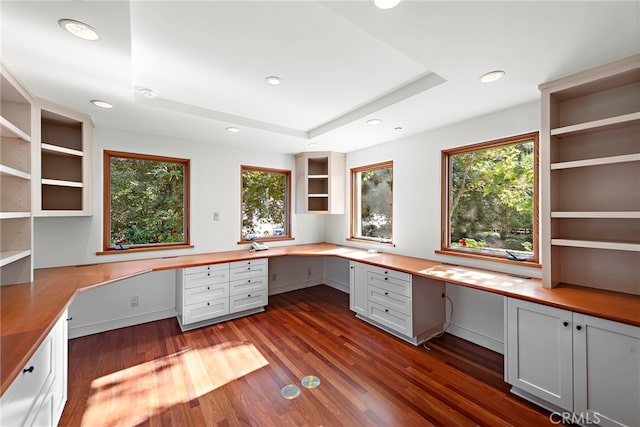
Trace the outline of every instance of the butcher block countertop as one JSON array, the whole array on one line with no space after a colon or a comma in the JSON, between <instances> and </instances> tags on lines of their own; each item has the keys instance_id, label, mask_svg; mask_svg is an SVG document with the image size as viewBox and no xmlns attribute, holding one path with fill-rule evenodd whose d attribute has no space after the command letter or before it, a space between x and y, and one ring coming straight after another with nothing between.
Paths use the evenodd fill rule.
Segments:
<instances>
[{"instance_id":1,"label":"butcher block countertop","mask_svg":"<svg viewBox=\"0 0 640 427\"><path fill-rule=\"evenodd\" d=\"M58 319L73 300L76 293L89 289L150 272L251 259L287 256L332 256L405 272L414 275L534 302L633 325L640 326L640 297L632 295L568 285L561 285L553 289L542 288L540 279L518 277L486 270L450 265L413 257L383 253L370 253L365 250L325 243L273 247L268 250L256 252L241 250L129 261L125 261L39 269L34 270L34 282L0 287L0 364L1 390L3 394L46 337Z\"/></svg>"}]
</instances>

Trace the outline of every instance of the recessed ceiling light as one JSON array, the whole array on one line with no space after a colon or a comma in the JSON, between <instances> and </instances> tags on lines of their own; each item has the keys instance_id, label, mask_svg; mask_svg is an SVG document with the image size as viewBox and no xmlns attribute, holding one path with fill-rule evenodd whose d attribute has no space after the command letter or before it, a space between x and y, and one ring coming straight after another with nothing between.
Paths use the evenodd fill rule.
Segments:
<instances>
[{"instance_id":1,"label":"recessed ceiling light","mask_svg":"<svg viewBox=\"0 0 640 427\"><path fill-rule=\"evenodd\" d=\"M489 83L494 82L502 78L505 74L505 72L501 70L497 70L486 73L479 78L482 83Z\"/></svg>"},{"instance_id":2,"label":"recessed ceiling light","mask_svg":"<svg viewBox=\"0 0 640 427\"><path fill-rule=\"evenodd\" d=\"M87 24L82 22L70 19L62 19L58 21L58 22L61 27L71 34L75 36L84 40L93 41L99 40L101 37L99 33L93 28Z\"/></svg>"},{"instance_id":3,"label":"recessed ceiling light","mask_svg":"<svg viewBox=\"0 0 640 427\"><path fill-rule=\"evenodd\" d=\"M401 0L373 0L374 5L379 8L384 10L393 8L399 4Z\"/></svg>"},{"instance_id":4,"label":"recessed ceiling light","mask_svg":"<svg viewBox=\"0 0 640 427\"><path fill-rule=\"evenodd\" d=\"M308 144L308 147L313 148L318 147L319 145L318 143L312 142Z\"/></svg>"},{"instance_id":5,"label":"recessed ceiling light","mask_svg":"<svg viewBox=\"0 0 640 427\"><path fill-rule=\"evenodd\" d=\"M281 84L281 78L276 76L269 76L264 79L268 82L267 83L273 86L277 86Z\"/></svg>"},{"instance_id":6,"label":"recessed ceiling light","mask_svg":"<svg viewBox=\"0 0 640 427\"><path fill-rule=\"evenodd\" d=\"M366 123L370 125L374 126L378 125L382 123L382 120L378 119L368 119Z\"/></svg>"},{"instance_id":7,"label":"recessed ceiling light","mask_svg":"<svg viewBox=\"0 0 640 427\"><path fill-rule=\"evenodd\" d=\"M110 109L114 108L113 104L107 102L102 100L91 100L90 102L94 105L101 108L106 109Z\"/></svg>"},{"instance_id":8,"label":"recessed ceiling light","mask_svg":"<svg viewBox=\"0 0 640 427\"><path fill-rule=\"evenodd\" d=\"M149 88L143 87L134 87L134 90L138 93L142 94L144 97L152 99L157 97L158 96L156 92Z\"/></svg>"},{"instance_id":9,"label":"recessed ceiling light","mask_svg":"<svg viewBox=\"0 0 640 427\"><path fill-rule=\"evenodd\" d=\"M394 128L395 131L399 131L403 130L403 127L399 126L398 126Z\"/></svg>"},{"instance_id":10,"label":"recessed ceiling light","mask_svg":"<svg viewBox=\"0 0 640 427\"><path fill-rule=\"evenodd\" d=\"M238 133L240 131L239 128L235 127L228 127L225 129L229 132L234 133Z\"/></svg>"}]
</instances>

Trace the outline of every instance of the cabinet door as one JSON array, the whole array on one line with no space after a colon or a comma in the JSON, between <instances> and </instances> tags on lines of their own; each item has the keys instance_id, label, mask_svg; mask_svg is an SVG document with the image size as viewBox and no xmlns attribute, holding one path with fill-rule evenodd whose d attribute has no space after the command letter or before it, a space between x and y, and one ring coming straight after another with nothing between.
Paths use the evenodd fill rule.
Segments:
<instances>
[{"instance_id":1,"label":"cabinet door","mask_svg":"<svg viewBox=\"0 0 640 427\"><path fill-rule=\"evenodd\" d=\"M350 310L351 310L358 314L367 315L367 271L364 265L356 262L350 262Z\"/></svg>"},{"instance_id":2,"label":"cabinet door","mask_svg":"<svg viewBox=\"0 0 640 427\"><path fill-rule=\"evenodd\" d=\"M54 370L55 374L54 381L51 392L52 396L54 426L58 424L67 400L68 370L68 311L65 310L52 331Z\"/></svg>"},{"instance_id":3,"label":"cabinet door","mask_svg":"<svg viewBox=\"0 0 640 427\"><path fill-rule=\"evenodd\" d=\"M520 300L509 298L507 308L507 354L506 358L508 382L516 388L569 411L573 409L572 340L572 313L568 311Z\"/></svg>"},{"instance_id":4,"label":"cabinet door","mask_svg":"<svg viewBox=\"0 0 640 427\"><path fill-rule=\"evenodd\" d=\"M591 420L603 426L640 426L640 328L585 315L574 314L573 338L574 342L574 355L575 413Z\"/></svg>"}]
</instances>

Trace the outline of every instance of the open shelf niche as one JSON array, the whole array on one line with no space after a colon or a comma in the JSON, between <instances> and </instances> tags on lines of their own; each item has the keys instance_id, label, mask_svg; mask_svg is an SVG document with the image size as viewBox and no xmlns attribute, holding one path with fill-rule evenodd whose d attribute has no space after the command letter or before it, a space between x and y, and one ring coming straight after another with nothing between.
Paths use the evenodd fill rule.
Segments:
<instances>
[{"instance_id":1,"label":"open shelf niche","mask_svg":"<svg viewBox=\"0 0 640 427\"><path fill-rule=\"evenodd\" d=\"M21 85L4 64L0 64L0 284L4 285L29 282L32 280L32 232L33 222L31 212L31 179L32 123L32 97L25 88Z\"/></svg>"},{"instance_id":2,"label":"open shelf niche","mask_svg":"<svg viewBox=\"0 0 640 427\"><path fill-rule=\"evenodd\" d=\"M640 175L640 54L625 59L541 85L542 99L541 165L542 189L542 244L543 286L551 288L563 283L640 295L640 192L638 188Z\"/></svg>"}]
</instances>

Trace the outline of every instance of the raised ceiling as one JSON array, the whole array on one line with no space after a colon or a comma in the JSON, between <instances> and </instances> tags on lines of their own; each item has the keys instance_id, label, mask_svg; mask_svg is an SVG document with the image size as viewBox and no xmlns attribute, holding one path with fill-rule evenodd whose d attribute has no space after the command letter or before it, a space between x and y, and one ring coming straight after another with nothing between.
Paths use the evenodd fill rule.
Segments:
<instances>
[{"instance_id":1,"label":"raised ceiling","mask_svg":"<svg viewBox=\"0 0 640 427\"><path fill-rule=\"evenodd\" d=\"M318 144L314 150L352 151L536 100L539 95L538 84L564 75L640 52L640 1L503 2L405 1L392 10L378 10L369 0L316 2L312 1L63 1L1 1L2 60L21 78L34 95L91 114L96 125L257 150L293 153L310 150L309 143ZM73 18L97 28L103 39L92 43L72 37L58 26L58 19ZM496 68L507 71L504 79L485 86L477 77ZM114 110L99 110L88 101L100 98L115 105ZM151 88L159 95L152 100L135 91L137 87ZM272 74L283 78L280 86L269 86L264 79ZM376 127L364 123L371 117L384 121ZM224 129L235 126L241 131L232 135Z\"/></svg>"}]
</instances>

